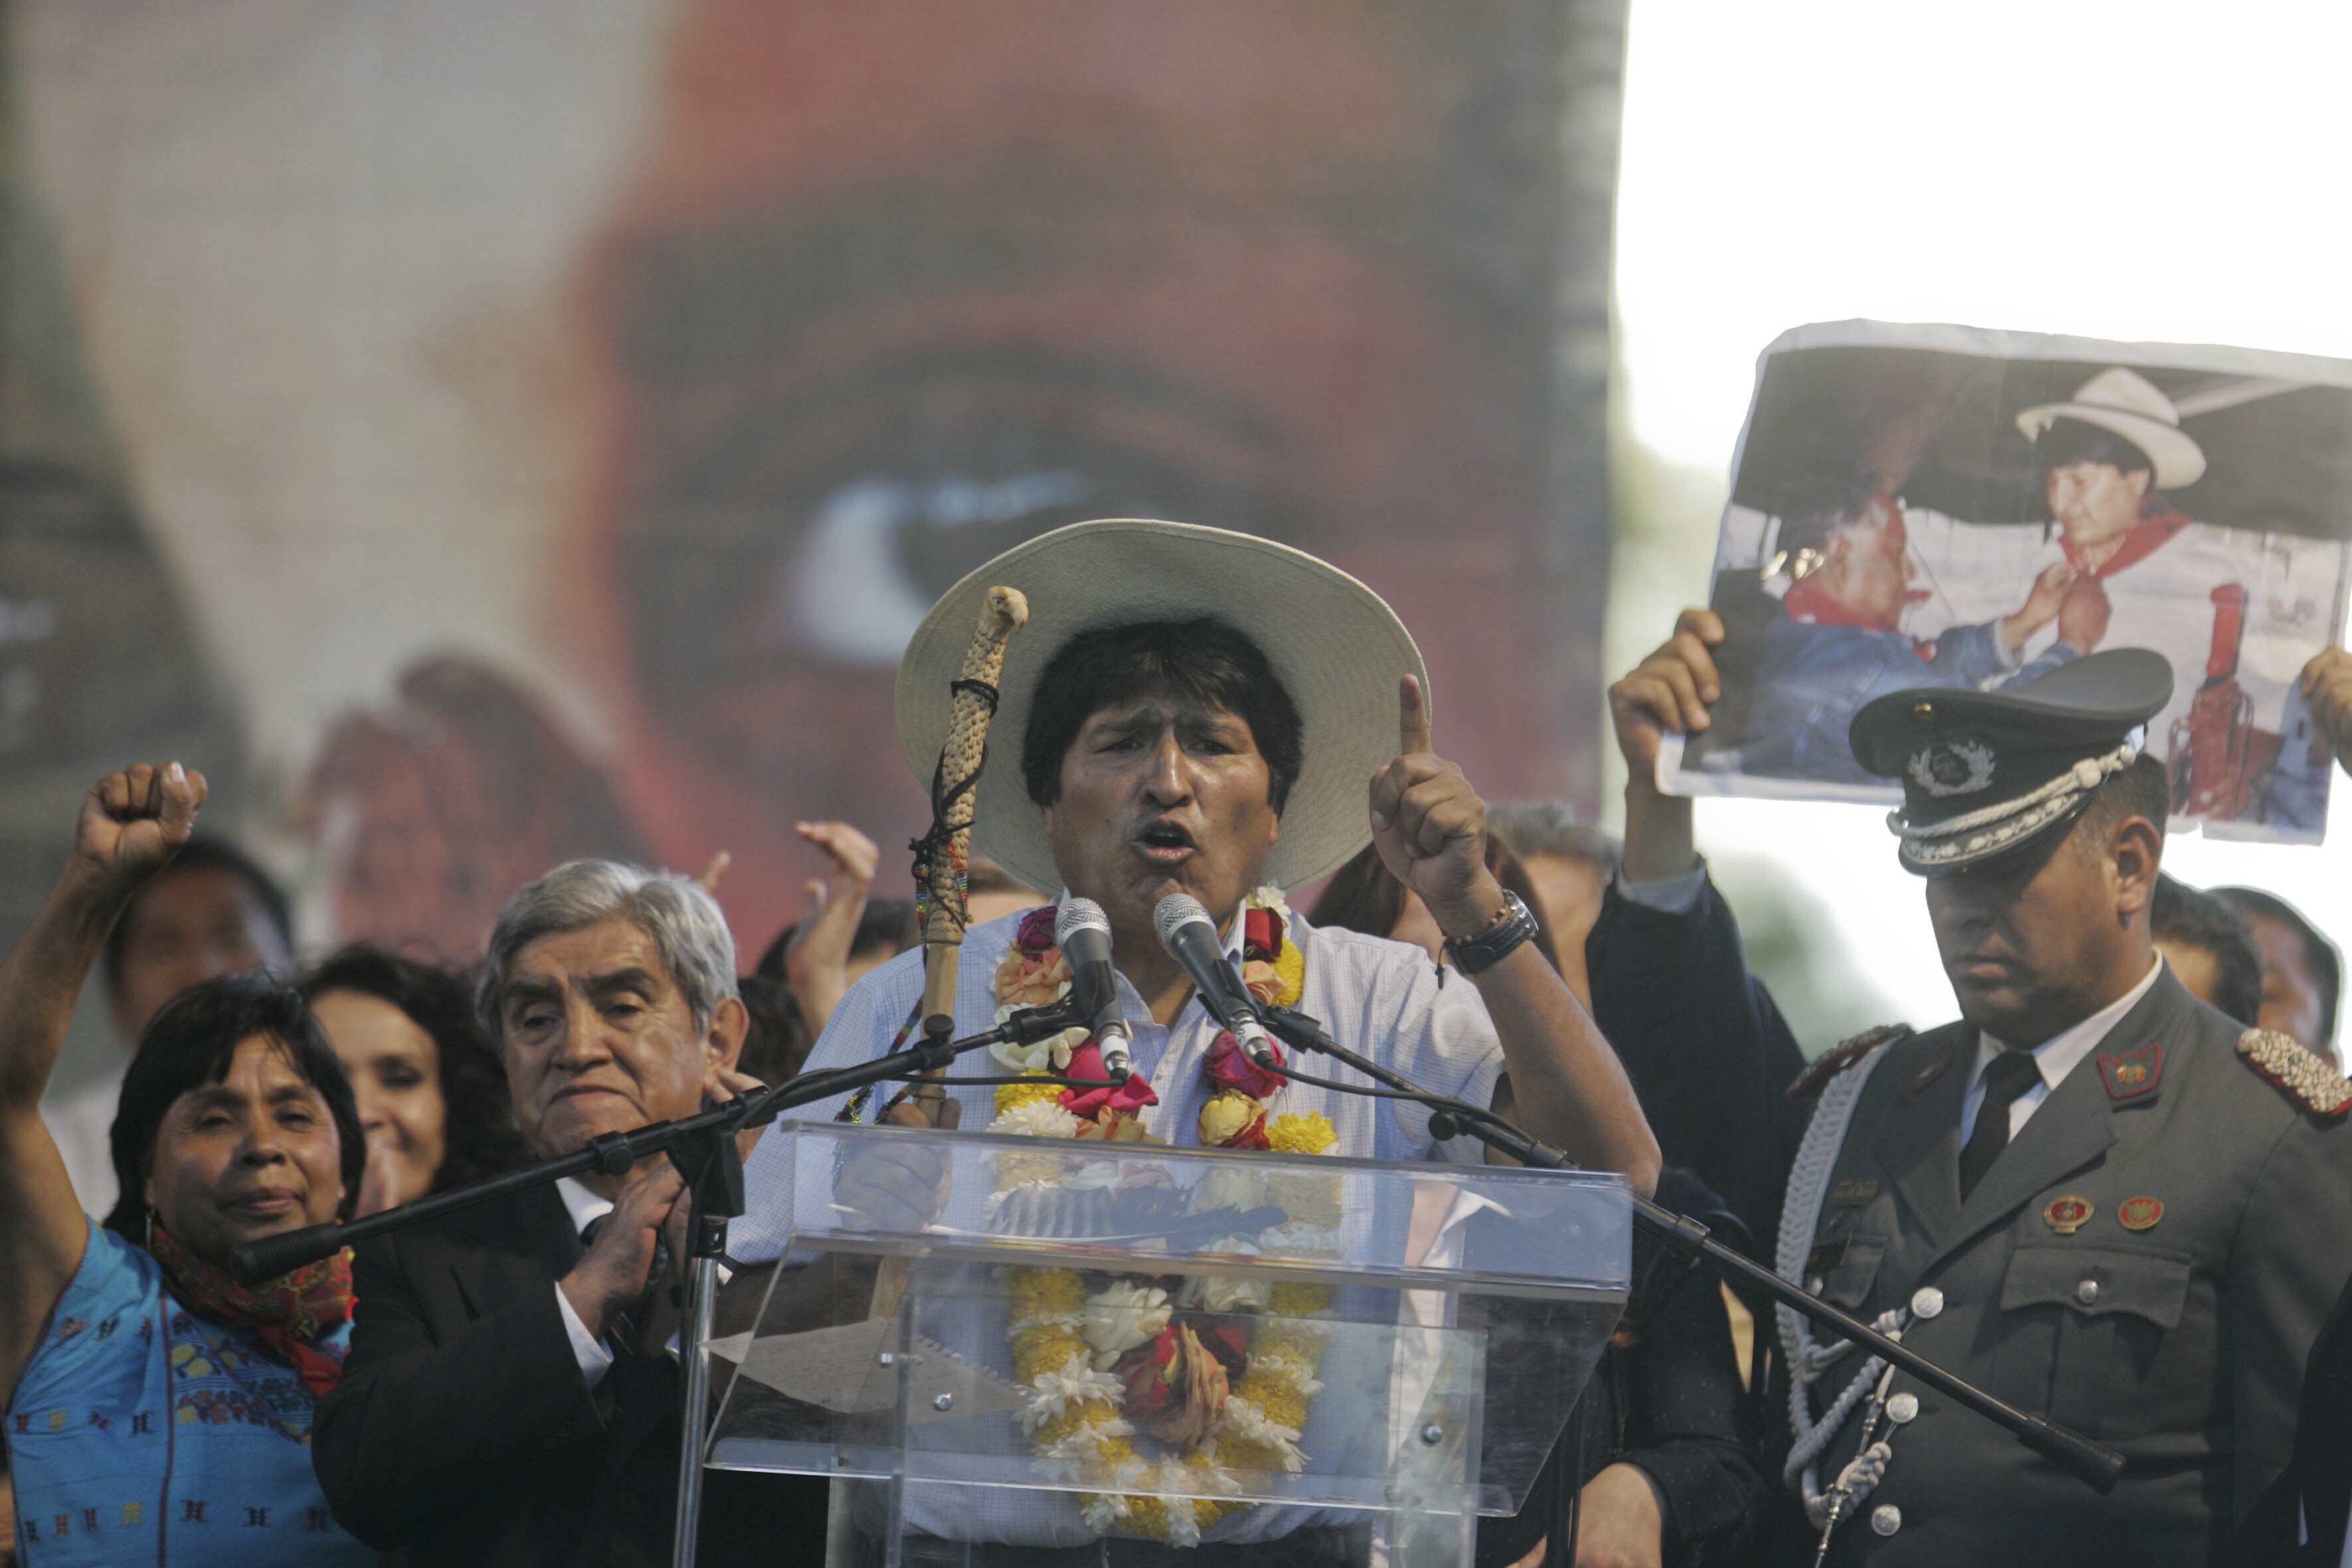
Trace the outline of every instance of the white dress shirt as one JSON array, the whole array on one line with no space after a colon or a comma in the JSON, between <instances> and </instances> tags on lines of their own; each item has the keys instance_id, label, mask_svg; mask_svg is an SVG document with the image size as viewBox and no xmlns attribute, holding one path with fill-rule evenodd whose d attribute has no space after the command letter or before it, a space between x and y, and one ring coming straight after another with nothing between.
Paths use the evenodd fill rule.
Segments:
<instances>
[{"instance_id":1,"label":"white dress shirt","mask_svg":"<svg viewBox=\"0 0 2352 1568\"><path fill-rule=\"evenodd\" d=\"M2116 1002L2031 1050L2041 1079L2020 1094L2009 1108L2009 1134L2014 1141L2035 1110L2147 993L2163 972L2165 963L2159 953L2145 977ZM1965 1149L1986 1096L1985 1076L1988 1067L2009 1046L1982 1033L1964 1105L1960 1128L1961 1146Z\"/></svg>"},{"instance_id":2,"label":"white dress shirt","mask_svg":"<svg viewBox=\"0 0 2352 1568\"><path fill-rule=\"evenodd\" d=\"M613 1363L613 1354L585 1325L558 1282L555 1289L558 1303L579 1367L588 1386L594 1389ZM592 1222L612 1212L615 1203L596 1194L575 1178L565 1177L555 1184L557 1193L566 1205L575 1235Z\"/></svg>"}]
</instances>

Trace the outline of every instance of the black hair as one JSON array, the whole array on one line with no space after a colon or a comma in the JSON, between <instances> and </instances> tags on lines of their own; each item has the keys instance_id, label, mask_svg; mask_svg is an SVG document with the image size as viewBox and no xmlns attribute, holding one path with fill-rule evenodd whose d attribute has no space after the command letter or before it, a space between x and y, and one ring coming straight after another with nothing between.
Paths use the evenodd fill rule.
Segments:
<instances>
[{"instance_id":1,"label":"black hair","mask_svg":"<svg viewBox=\"0 0 2352 1568\"><path fill-rule=\"evenodd\" d=\"M2296 932L2304 948L2306 962L2320 987L2322 1039L2305 1043L2316 1050L2333 1042L2336 1034L2342 978L2342 959L2336 947L2294 906L2271 893L2248 887L2224 887L2211 891L2247 918L2261 917L2276 921Z\"/></svg>"},{"instance_id":2,"label":"black hair","mask_svg":"<svg viewBox=\"0 0 2352 1568\"><path fill-rule=\"evenodd\" d=\"M2170 781L2165 763L2144 750L2133 762L2095 789L2077 817L2077 841L2086 854L2104 854L2105 839L2125 821L2134 816L2143 817L2153 825L2160 846L2165 836L2170 806Z\"/></svg>"},{"instance_id":3,"label":"black hair","mask_svg":"<svg viewBox=\"0 0 2352 1568\"><path fill-rule=\"evenodd\" d=\"M1234 714L1245 722L1270 773L1269 802L1278 817L1303 764L1303 723L1293 700L1255 641L1220 620L1206 617L1182 622L1147 622L1078 633L1059 647L1040 673L1023 739L1021 764L1028 796L1039 806L1050 806L1058 799L1062 762L1087 719L1106 708L1150 694L1165 693Z\"/></svg>"},{"instance_id":4,"label":"black hair","mask_svg":"<svg viewBox=\"0 0 2352 1568\"><path fill-rule=\"evenodd\" d=\"M2215 972L2214 1007L2242 1025L2252 1027L2261 1011L2263 971L2260 950L2245 921L2225 900L2159 873L2151 907L2151 934L2156 941L2192 948L2212 955Z\"/></svg>"},{"instance_id":5,"label":"black hair","mask_svg":"<svg viewBox=\"0 0 2352 1568\"><path fill-rule=\"evenodd\" d=\"M146 885L188 871L217 868L230 871L248 887L289 953L294 948L290 903L283 888L247 853L224 839L198 836L191 837ZM101 955L101 972L110 995L120 987L121 960L134 921L140 897L136 893L109 931Z\"/></svg>"},{"instance_id":6,"label":"black hair","mask_svg":"<svg viewBox=\"0 0 2352 1568\"><path fill-rule=\"evenodd\" d=\"M528 1148L515 1120L509 1087L498 1052L482 1029L474 1005L472 984L466 975L363 943L346 946L319 963L299 983L301 994L310 1003L335 990L369 995L394 1006L432 1038L436 1047L436 1084L445 1107L445 1152L430 1190L444 1191L520 1167L528 1162Z\"/></svg>"},{"instance_id":7,"label":"black hair","mask_svg":"<svg viewBox=\"0 0 2352 1568\"><path fill-rule=\"evenodd\" d=\"M115 1206L103 1222L108 1229L135 1239L142 1235L148 1207L145 1194L159 1131L172 1106L184 1094L225 1080L241 1043L260 1036L281 1045L294 1071L323 1098L338 1130L342 1190L337 1215L348 1220L359 1195L366 1152L364 1136L350 1083L305 998L292 987L265 976L229 974L189 987L161 1008L142 1033L120 1091L109 1141L119 1190Z\"/></svg>"},{"instance_id":8,"label":"black hair","mask_svg":"<svg viewBox=\"0 0 2352 1568\"><path fill-rule=\"evenodd\" d=\"M1800 550L1824 552L1832 536L1871 513L1885 493L1872 477L1853 469L1813 473L1792 484L1779 500L1780 528L1775 537L1775 548L1794 556Z\"/></svg>"},{"instance_id":9,"label":"black hair","mask_svg":"<svg viewBox=\"0 0 2352 1568\"><path fill-rule=\"evenodd\" d=\"M2044 477L2053 469L2078 462L2103 463L2126 474L2137 471L2153 474L2154 461L2143 448L2110 430L2075 419L2060 417L2035 441L2035 458Z\"/></svg>"}]
</instances>

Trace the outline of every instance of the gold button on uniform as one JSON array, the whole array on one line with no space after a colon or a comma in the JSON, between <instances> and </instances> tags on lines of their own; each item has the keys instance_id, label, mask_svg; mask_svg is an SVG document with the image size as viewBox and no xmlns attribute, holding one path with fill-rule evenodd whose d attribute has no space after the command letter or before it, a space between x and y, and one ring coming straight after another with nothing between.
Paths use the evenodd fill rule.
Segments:
<instances>
[{"instance_id":1,"label":"gold button on uniform","mask_svg":"<svg viewBox=\"0 0 2352 1568\"><path fill-rule=\"evenodd\" d=\"M1886 1415L1892 1422L1897 1425L1905 1425L1914 1420L1920 1412L1917 1395L1905 1391L1892 1396L1886 1404Z\"/></svg>"},{"instance_id":2,"label":"gold button on uniform","mask_svg":"<svg viewBox=\"0 0 2352 1568\"><path fill-rule=\"evenodd\" d=\"M1874 1509L1870 1518L1871 1529L1881 1537L1892 1537L1902 1528L1903 1517L1900 1509L1893 1504L1883 1504Z\"/></svg>"},{"instance_id":3,"label":"gold button on uniform","mask_svg":"<svg viewBox=\"0 0 2352 1568\"><path fill-rule=\"evenodd\" d=\"M2075 1292L2076 1299L2083 1306L2090 1306L2097 1301L2100 1292L2100 1289L2096 1281L2092 1279L2084 1279L2078 1286Z\"/></svg>"},{"instance_id":4,"label":"gold button on uniform","mask_svg":"<svg viewBox=\"0 0 2352 1568\"><path fill-rule=\"evenodd\" d=\"M1923 1287L1914 1293L1910 1304L1913 1315L1919 1320L1928 1320L1938 1316L1945 1309L1945 1299L1941 1290L1934 1287Z\"/></svg>"}]
</instances>

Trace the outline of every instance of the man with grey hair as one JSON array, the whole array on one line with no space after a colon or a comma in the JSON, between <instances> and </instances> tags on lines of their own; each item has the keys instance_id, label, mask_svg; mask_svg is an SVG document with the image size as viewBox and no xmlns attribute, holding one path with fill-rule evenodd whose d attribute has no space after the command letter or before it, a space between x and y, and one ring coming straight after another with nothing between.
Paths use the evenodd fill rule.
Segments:
<instances>
[{"instance_id":1,"label":"man with grey hair","mask_svg":"<svg viewBox=\"0 0 2352 1568\"><path fill-rule=\"evenodd\" d=\"M685 1212L680 1174L658 1156L619 1176L588 1175L481 1204L358 1248L353 1280L362 1303L342 1378L321 1408L313 1448L318 1471L339 1520L392 1560L438 1564L667 1563L676 1490L678 1386L671 1340ZM748 1023L736 986L734 946L715 900L690 879L601 860L567 864L513 895L494 927L478 996L484 1021L499 1043L519 1123L536 1157L575 1153L595 1137L686 1115L758 1084L734 1068ZM731 1500L729 1484L710 1491L706 1556L730 1559L727 1531L788 1499Z\"/></svg>"},{"instance_id":2,"label":"man with grey hair","mask_svg":"<svg viewBox=\"0 0 2352 1568\"><path fill-rule=\"evenodd\" d=\"M1591 1000L1584 948L1601 908L1604 889L1616 874L1622 858L1622 845L1612 835L1580 821L1573 807L1559 799L1506 802L1489 807L1488 830L1519 858L1542 903L1561 973L1589 1009Z\"/></svg>"}]
</instances>

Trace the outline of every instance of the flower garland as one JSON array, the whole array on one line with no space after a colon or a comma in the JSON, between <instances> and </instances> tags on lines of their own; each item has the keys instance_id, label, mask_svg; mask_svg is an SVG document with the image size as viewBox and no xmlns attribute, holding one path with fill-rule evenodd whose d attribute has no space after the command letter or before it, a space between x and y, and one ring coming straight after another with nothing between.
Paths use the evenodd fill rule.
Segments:
<instances>
[{"instance_id":1,"label":"flower garland","mask_svg":"<svg viewBox=\"0 0 2352 1568\"><path fill-rule=\"evenodd\" d=\"M1142 1279L1115 1279L1090 1296L1081 1272L1067 1268L1013 1269L1009 1326L1015 1377L1031 1399L1019 1419L1039 1459L1062 1484L1079 1488L1087 1527L1104 1535L1116 1529L1191 1548L1204 1531L1242 1507L1231 1469L1300 1471L1307 1458L1298 1448L1329 1333L1307 1321L1328 1310L1328 1287L1192 1277L1171 1300L1169 1290ZM1325 1257L1337 1252L1338 1178L1265 1174L1239 1167L1213 1171L1192 1196L1193 1213L1280 1210L1283 1223L1218 1239L1217 1249L1244 1254ZM1268 1116L1265 1103L1286 1081L1249 1061L1229 1033L1220 1032L1202 1067L1217 1089L1201 1110L1197 1131L1204 1146L1313 1154L1330 1151L1337 1133L1320 1113ZM1159 1142L1141 1128L1139 1112L1158 1099L1139 1074L1114 1090L1015 1084L999 1087L992 1131L1039 1137ZM1260 888L1244 900L1244 981L1262 1004L1295 1005L1304 991L1304 955L1290 939L1279 890ZM1053 943L1054 909L1025 918L994 977L1000 1020L1015 1008L1048 1004L1068 991L1071 972ZM1000 1063L1016 1074L1102 1078L1100 1052L1082 1028L1032 1046L992 1047ZM1064 1158L1045 1153L999 1157L998 1202L1025 1191L1076 1194L1101 1187L1092 1165L1066 1177ZM1154 1172L1097 1164L1122 1183L1121 1199L1150 1206L1173 1195L1154 1189ZM1154 1462L1136 1447L1139 1428L1174 1449ZM1179 1496L1139 1495L1133 1489L1150 1481Z\"/></svg>"}]
</instances>

